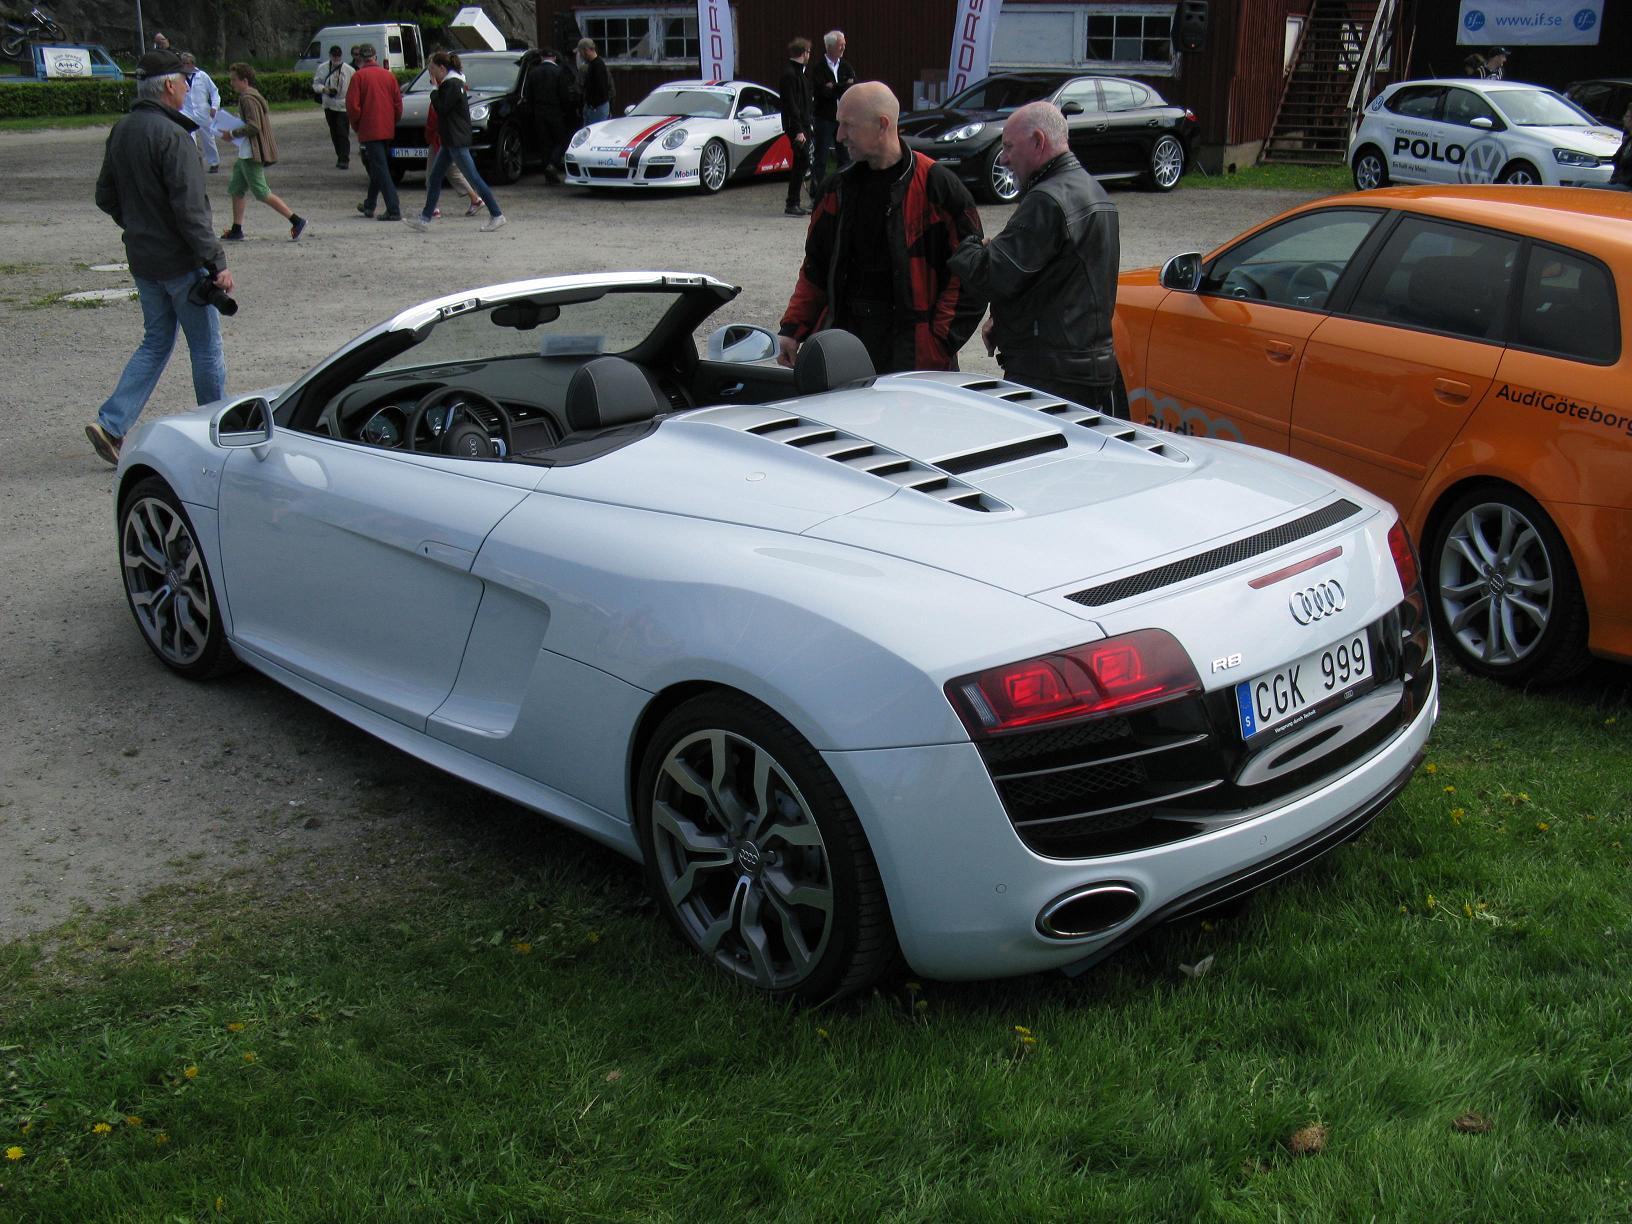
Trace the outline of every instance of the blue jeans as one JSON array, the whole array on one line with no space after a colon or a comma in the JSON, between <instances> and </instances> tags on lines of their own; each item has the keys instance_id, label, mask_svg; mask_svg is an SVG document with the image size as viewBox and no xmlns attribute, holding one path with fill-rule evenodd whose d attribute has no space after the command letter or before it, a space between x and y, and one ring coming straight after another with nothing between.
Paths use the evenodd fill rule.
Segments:
<instances>
[{"instance_id":1,"label":"blue jeans","mask_svg":"<svg viewBox=\"0 0 1632 1224\"><path fill-rule=\"evenodd\" d=\"M610 102L593 106L585 105L583 109L583 122L585 126L609 118Z\"/></svg>"},{"instance_id":2,"label":"blue jeans","mask_svg":"<svg viewBox=\"0 0 1632 1224\"><path fill-rule=\"evenodd\" d=\"M490 188L477 170L469 148L443 145L432 160L427 172L427 195L422 215L427 221L432 218L438 203L444 179L450 163L457 166L483 201L491 218L502 216L502 212Z\"/></svg>"},{"instance_id":3,"label":"blue jeans","mask_svg":"<svg viewBox=\"0 0 1632 1224\"><path fill-rule=\"evenodd\" d=\"M371 213L375 210L377 199L383 197L388 214L400 214L400 205L398 195L389 170L389 141L366 141L359 144L361 156L368 176L368 190L364 202L365 211Z\"/></svg>"},{"instance_id":4,"label":"blue jeans","mask_svg":"<svg viewBox=\"0 0 1632 1224\"><path fill-rule=\"evenodd\" d=\"M98 420L108 434L121 439L132 428L155 388L172 353L178 326L187 338L196 402L202 404L224 397L226 369L216 308L189 301L190 292L203 270L159 281L134 276L144 319L144 334L141 344L126 365L115 390L99 409Z\"/></svg>"}]
</instances>

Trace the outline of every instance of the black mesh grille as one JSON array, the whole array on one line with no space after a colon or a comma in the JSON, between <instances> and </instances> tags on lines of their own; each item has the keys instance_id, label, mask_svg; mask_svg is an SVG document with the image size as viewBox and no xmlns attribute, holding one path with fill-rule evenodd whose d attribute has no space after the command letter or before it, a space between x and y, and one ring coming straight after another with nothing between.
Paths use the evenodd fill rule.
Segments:
<instances>
[{"instance_id":1,"label":"black mesh grille","mask_svg":"<svg viewBox=\"0 0 1632 1224\"><path fill-rule=\"evenodd\" d=\"M1041 773L1008 781L1004 785L1005 794L1016 804L1032 810L1063 807L1068 810L1106 792L1140 785L1148 779L1148 772L1141 761L1133 760L1056 772Z\"/></svg>"},{"instance_id":2,"label":"black mesh grille","mask_svg":"<svg viewBox=\"0 0 1632 1224\"><path fill-rule=\"evenodd\" d=\"M1358 513L1361 507L1342 499L1292 522L1173 563L1067 595L1068 599L1086 606L1109 604L1229 566L1319 532Z\"/></svg>"}]
</instances>

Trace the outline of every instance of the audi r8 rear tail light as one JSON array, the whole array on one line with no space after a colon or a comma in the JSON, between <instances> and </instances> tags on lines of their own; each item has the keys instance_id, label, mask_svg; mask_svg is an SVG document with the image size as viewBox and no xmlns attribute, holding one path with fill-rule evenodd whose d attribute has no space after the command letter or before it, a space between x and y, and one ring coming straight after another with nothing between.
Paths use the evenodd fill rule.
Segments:
<instances>
[{"instance_id":1,"label":"audi r8 rear tail light","mask_svg":"<svg viewBox=\"0 0 1632 1224\"><path fill-rule=\"evenodd\" d=\"M1420 568L1415 548L1402 521L1396 520L1388 533L1388 541L1395 567L1405 595L1409 597L1420 583Z\"/></svg>"},{"instance_id":2,"label":"audi r8 rear tail light","mask_svg":"<svg viewBox=\"0 0 1632 1224\"><path fill-rule=\"evenodd\" d=\"M1404 647L1403 669L1408 676L1420 674L1426 669L1432 657L1431 629L1427 601L1422 585L1420 563L1417 552L1402 521L1397 520L1390 529L1388 539L1390 550L1403 592L1403 598L1400 606L1402 643Z\"/></svg>"},{"instance_id":3,"label":"audi r8 rear tail light","mask_svg":"<svg viewBox=\"0 0 1632 1224\"><path fill-rule=\"evenodd\" d=\"M1025 728L1079 721L1146 706L1200 690L1201 684L1192 662L1173 636L1165 630L1147 629L957 678L946 685L946 694L972 737L987 737Z\"/></svg>"}]
</instances>

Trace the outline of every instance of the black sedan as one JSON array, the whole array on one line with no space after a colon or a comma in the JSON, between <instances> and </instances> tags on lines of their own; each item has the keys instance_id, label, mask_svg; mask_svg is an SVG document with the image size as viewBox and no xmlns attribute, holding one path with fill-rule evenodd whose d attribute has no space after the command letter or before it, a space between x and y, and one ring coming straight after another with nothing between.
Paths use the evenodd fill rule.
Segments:
<instances>
[{"instance_id":1,"label":"black sedan","mask_svg":"<svg viewBox=\"0 0 1632 1224\"><path fill-rule=\"evenodd\" d=\"M528 163L543 162L524 89L528 72L540 59L537 50L510 50L491 52L460 53L467 84L472 130L472 153L484 178L491 184L502 185L518 180ZM422 173L428 168L429 153L426 134L426 117L434 85L426 69L403 90L403 108L390 149L390 171L395 182L409 172Z\"/></svg>"},{"instance_id":2,"label":"black sedan","mask_svg":"<svg viewBox=\"0 0 1632 1224\"><path fill-rule=\"evenodd\" d=\"M983 202L998 203L1015 200L1021 188L1012 172L998 161L1003 123L1014 110L1031 101L1051 100L1069 120L1071 150L1097 179L1136 179L1149 190L1168 191L1176 187L1188 162L1192 142L1199 125L1195 114L1182 107L1169 105L1155 90L1140 82L1117 77L1076 75L1058 72L1017 72L989 76L950 99L943 108L902 117L899 128L906 144L958 172Z\"/></svg>"},{"instance_id":3,"label":"black sedan","mask_svg":"<svg viewBox=\"0 0 1632 1224\"><path fill-rule=\"evenodd\" d=\"M1617 129L1621 128L1622 120L1628 106L1632 104L1632 77L1598 79L1575 82L1565 91L1565 96L1603 125Z\"/></svg>"}]
</instances>

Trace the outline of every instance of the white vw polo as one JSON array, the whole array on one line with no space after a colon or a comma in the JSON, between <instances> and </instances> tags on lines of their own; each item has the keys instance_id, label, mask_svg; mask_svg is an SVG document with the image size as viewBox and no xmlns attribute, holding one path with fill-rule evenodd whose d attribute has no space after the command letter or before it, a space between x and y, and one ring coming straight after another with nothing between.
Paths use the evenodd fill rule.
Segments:
<instances>
[{"instance_id":1,"label":"white vw polo","mask_svg":"<svg viewBox=\"0 0 1632 1224\"><path fill-rule=\"evenodd\" d=\"M1576 105L1550 89L1526 83L1489 80L1440 79L1402 82L1384 89L1365 109L1349 143L1348 158L1357 188L1368 190L1396 183L1501 183L1592 186L1608 183L1621 133L1603 126Z\"/></svg>"}]
</instances>

